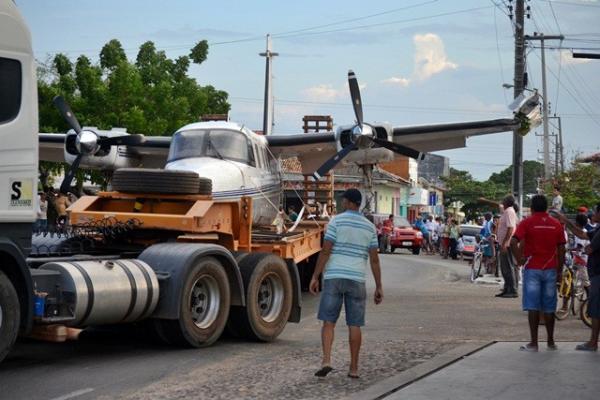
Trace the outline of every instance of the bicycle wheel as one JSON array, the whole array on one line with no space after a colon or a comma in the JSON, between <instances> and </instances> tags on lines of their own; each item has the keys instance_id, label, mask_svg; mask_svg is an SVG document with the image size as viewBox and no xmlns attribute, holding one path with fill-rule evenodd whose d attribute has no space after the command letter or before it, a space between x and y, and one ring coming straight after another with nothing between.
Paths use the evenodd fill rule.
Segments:
<instances>
[{"instance_id":1,"label":"bicycle wheel","mask_svg":"<svg viewBox=\"0 0 600 400\"><path fill-rule=\"evenodd\" d=\"M586 299L581 303L581 307L579 307L579 316L583 322L583 323L587 325L588 329L592 327L592 317L589 316L587 311L588 309L588 299Z\"/></svg>"},{"instance_id":2,"label":"bicycle wheel","mask_svg":"<svg viewBox=\"0 0 600 400\"><path fill-rule=\"evenodd\" d=\"M555 315L556 319L560 320L564 320L569 314L573 299L569 296L570 297L563 297L562 305L561 303L560 305L560 300L557 304L557 308L555 312Z\"/></svg>"},{"instance_id":3,"label":"bicycle wheel","mask_svg":"<svg viewBox=\"0 0 600 400\"><path fill-rule=\"evenodd\" d=\"M481 268L481 254L477 253L476 252L473 258L473 263L471 267L470 281L473 282L478 278Z\"/></svg>"}]
</instances>

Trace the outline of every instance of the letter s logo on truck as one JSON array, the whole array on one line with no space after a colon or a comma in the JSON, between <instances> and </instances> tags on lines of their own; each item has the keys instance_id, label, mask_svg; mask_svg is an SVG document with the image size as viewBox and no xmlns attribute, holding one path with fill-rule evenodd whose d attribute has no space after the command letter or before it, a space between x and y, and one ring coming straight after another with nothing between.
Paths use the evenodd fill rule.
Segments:
<instances>
[{"instance_id":1,"label":"letter s logo on truck","mask_svg":"<svg viewBox=\"0 0 600 400\"><path fill-rule=\"evenodd\" d=\"M33 208L33 183L32 179L28 178L22 179L10 179L10 199L9 208Z\"/></svg>"}]
</instances>

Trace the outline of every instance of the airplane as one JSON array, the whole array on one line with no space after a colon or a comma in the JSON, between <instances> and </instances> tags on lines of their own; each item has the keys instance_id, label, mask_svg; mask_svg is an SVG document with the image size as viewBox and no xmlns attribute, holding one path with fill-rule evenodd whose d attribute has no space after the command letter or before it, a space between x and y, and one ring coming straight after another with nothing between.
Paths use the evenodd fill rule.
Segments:
<instances>
[{"instance_id":1,"label":"airplane","mask_svg":"<svg viewBox=\"0 0 600 400\"><path fill-rule=\"evenodd\" d=\"M61 186L60 192L66 193L79 166L107 171L136 167L191 171L212 180L213 188L212 197L217 200L229 200L247 196L253 198L253 223L257 225L270 224L277 214L282 194L280 159L297 156L302 166L302 174L310 174L318 180L343 161L371 168L379 162L392 161L396 154L421 160L427 152L465 147L467 137L522 129L526 131L540 124L537 94L519 97L511 106L514 115L508 118L463 122L397 127L384 123L368 123L364 121L360 91L356 75L350 70L348 74L349 87L356 120L354 124L337 127L335 132L283 135L261 135L236 122L222 121L195 122L182 127L170 137L131 135L121 130L104 131L91 127L81 127L70 107L61 97L55 98L55 104L72 129L66 134L40 133L40 160L61 162L66 160L71 166Z\"/></svg>"}]
</instances>

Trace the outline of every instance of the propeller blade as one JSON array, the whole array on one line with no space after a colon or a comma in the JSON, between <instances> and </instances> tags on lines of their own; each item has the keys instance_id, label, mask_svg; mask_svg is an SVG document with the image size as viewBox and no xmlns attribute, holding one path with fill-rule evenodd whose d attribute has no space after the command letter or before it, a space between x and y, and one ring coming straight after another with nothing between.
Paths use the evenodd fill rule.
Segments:
<instances>
[{"instance_id":1,"label":"propeller blade","mask_svg":"<svg viewBox=\"0 0 600 400\"><path fill-rule=\"evenodd\" d=\"M80 162L82 158L83 154L79 154L75 159L71 166L62 183L60 187L60 192L64 194L68 194L72 182L79 167Z\"/></svg>"},{"instance_id":2,"label":"propeller blade","mask_svg":"<svg viewBox=\"0 0 600 400\"><path fill-rule=\"evenodd\" d=\"M111 137L100 137L98 141L98 145L130 145L132 146L142 144L145 140L144 135L136 134L126 135Z\"/></svg>"},{"instance_id":3,"label":"propeller blade","mask_svg":"<svg viewBox=\"0 0 600 400\"><path fill-rule=\"evenodd\" d=\"M64 119L65 119L71 128L78 134L82 131L82 129L77 119L71 109L69 105L66 101L62 96L56 96L53 100L54 104L59 110Z\"/></svg>"},{"instance_id":4,"label":"propeller blade","mask_svg":"<svg viewBox=\"0 0 600 400\"><path fill-rule=\"evenodd\" d=\"M356 118L358 124L362 129L363 121L363 116L362 103L360 94L360 90L357 79L353 71L349 69L348 76L348 82L353 106Z\"/></svg>"},{"instance_id":5,"label":"propeller blade","mask_svg":"<svg viewBox=\"0 0 600 400\"><path fill-rule=\"evenodd\" d=\"M386 148L394 152L420 161L424 159L425 154L409 147L392 142L383 139L377 138L368 138L382 147Z\"/></svg>"},{"instance_id":6,"label":"propeller blade","mask_svg":"<svg viewBox=\"0 0 600 400\"><path fill-rule=\"evenodd\" d=\"M313 173L313 177L318 180L332 169L346 156L347 156L350 151L357 147L355 144L351 144L341 149L337 154L336 154L325 162L317 171Z\"/></svg>"}]
</instances>

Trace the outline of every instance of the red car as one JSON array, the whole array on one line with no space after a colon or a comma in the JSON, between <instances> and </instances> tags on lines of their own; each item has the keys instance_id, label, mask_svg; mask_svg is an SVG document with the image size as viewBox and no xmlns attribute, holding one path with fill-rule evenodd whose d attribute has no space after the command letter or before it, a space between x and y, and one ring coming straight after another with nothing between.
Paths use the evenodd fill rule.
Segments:
<instances>
[{"instance_id":1,"label":"red car","mask_svg":"<svg viewBox=\"0 0 600 400\"><path fill-rule=\"evenodd\" d=\"M390 249L392 253L398 248L410 249L413 254L419 254L423 240L423 234L418 230L413 228L409 222L404 217L398 216L394 216L394 226L392 235L390 239ZM389 218L389 215L383 214L373 214L374 222L376 226Z\"/></svg>"}]
</instances>

